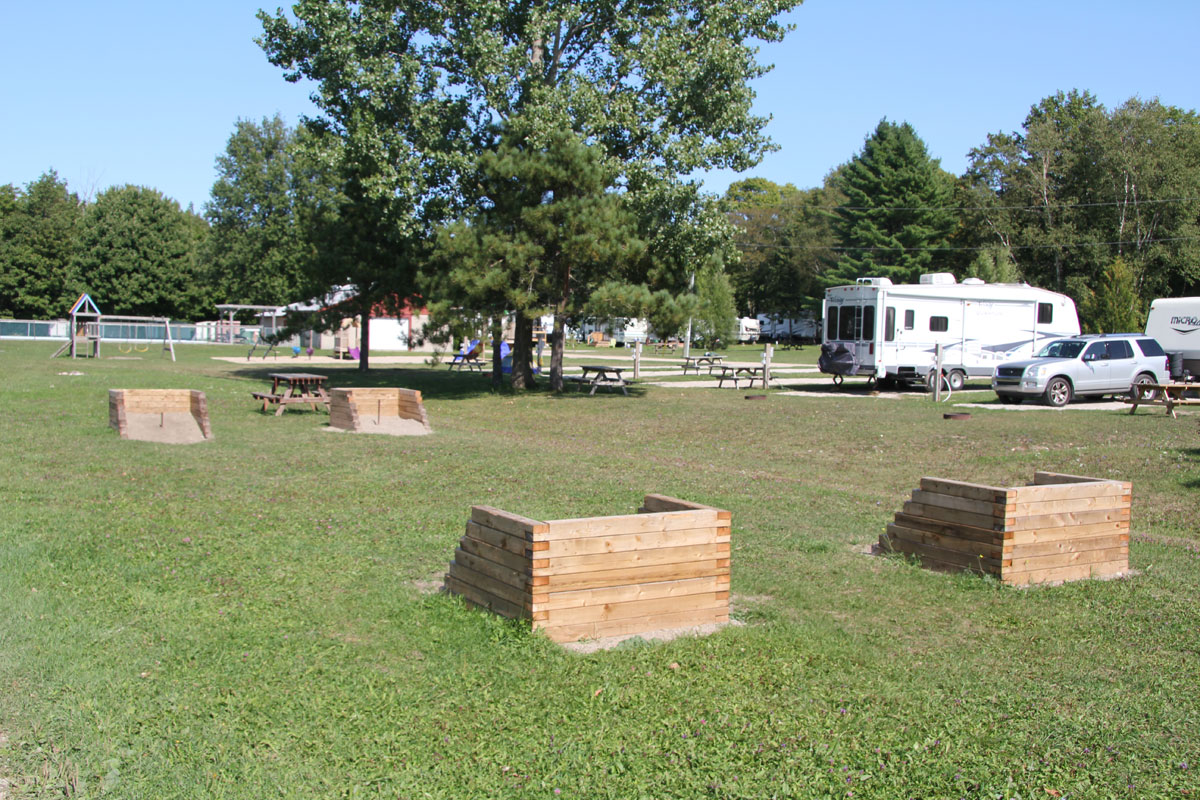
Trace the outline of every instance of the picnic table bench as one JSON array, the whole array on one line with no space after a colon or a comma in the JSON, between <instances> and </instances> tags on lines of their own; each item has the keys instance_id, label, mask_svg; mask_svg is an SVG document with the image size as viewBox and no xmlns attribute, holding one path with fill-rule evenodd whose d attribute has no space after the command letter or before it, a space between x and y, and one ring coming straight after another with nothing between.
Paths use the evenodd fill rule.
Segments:
<instances>
[{"instance_id":1,"label":"picnic table bench","mask_svg":"<svg viewBox=\"0 0 1200 800\"><path fill-rule=\"evenodd\" d=\"M688 374L689 369L694 369L697 375L699 375L700 366L708 365L710 374L713 366L720 365L725 356L712 354L705 354L698 356L684 356L683 373L684 375Z\"/></svg>"},{"instance_id":2,"label":"picnic table bench","mask_svg":"<svg viewBox=\"0 0 1200 800\"><path fill-rule=\"evenodd\" d=\"M1175 411L1175 406L1200 404L1200 384L1192 383L1168 383L1166 384L1143 384L1134 386L1129 397L1125 398L1124 402L1131 405L1130 414L1135 413L1139 405L1165 406L1167 411L1173 418L1177 418ZM1192 392L1194 396L1187 396L1188 392Z\"/></svg>"},{"instance_id":3,"label":"picnic table bench","mask_svg":"<svg viewBox=\"0 0 1200 800\"><path fill-rule=\"evenodd\" d=\"M329 397L324 387L327 376L304 373L273 373L268 376L273 380L272 392L253 392L252 396L262 402L262 411L266 412L271 405L277 406L276 416L281 415L288 406L299 403L309 405L312 410L318 410L318 404L327 409L329 405ZM287 384L286 389L281 391L283 384Z\"/></svg>"},{"instance_id":4,"label":"picnic table bench","mask_svg":"<svg viewBox=\"0 0 1200 800\"><path fill-rule=\"evenodd\" d=\"M760 366L744 366L714 365L710 370L710 374L719 369L718 382L718 388L723 388L725 381L732 380L735 389L739 388L739 382L744 379L748 381L748 387L753 388L755 381L761 381L763 389L767 388L764 368Z\"/></svg>"},{"instance_id":5,"label":"picnic table bench","mask_svg":"<svg viewBox=\"0 0 1200 800\"><path fill-rule=\"evenodd\" d=\"M581 389L591 386L589 395L594 395L597 389L601 387L614 388L620 388L624 395L628 395L627 387L630 382L621 376L625 368L605 365L581 365L582 375L578 379Z\"/></svg>"}]
</instances>

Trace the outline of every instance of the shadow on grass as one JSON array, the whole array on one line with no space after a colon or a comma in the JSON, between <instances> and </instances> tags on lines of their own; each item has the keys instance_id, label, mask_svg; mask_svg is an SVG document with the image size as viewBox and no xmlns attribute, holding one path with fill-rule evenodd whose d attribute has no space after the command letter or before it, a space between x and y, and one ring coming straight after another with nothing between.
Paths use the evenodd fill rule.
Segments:
<instances>
[{"instance_id":1,"label":"shadow on grass","mask_svg":"<svg viewBox=\"0 0 1200 800\"><path fill-rule=\"evenodd\" d=\"M506 380L499 392L493 389L490 373L473 371L451 371L444 367L436 369L420 366L392 368L387 367L373 368L366 372L360 372L355 365L307 365L302 361L285 364L249 365L235 369L231 373L235 378L250 381L261 381L264 386L257 390L267 390L272 382L271 375L279 373L311 373L328 376L327 388L354 387L397 387L419 390L425 399L454 400L494 396L540 395L555 396L550 390L548 377L538 377L533 388L520 392L514 391ZM591 396L569 384L558 397L562 399L587 398L594 399L603 395L624 396L619 391L603 388ZM629 386L630 397L645 395L646 391L643 387Z\"/></svg>"}]
</instances>

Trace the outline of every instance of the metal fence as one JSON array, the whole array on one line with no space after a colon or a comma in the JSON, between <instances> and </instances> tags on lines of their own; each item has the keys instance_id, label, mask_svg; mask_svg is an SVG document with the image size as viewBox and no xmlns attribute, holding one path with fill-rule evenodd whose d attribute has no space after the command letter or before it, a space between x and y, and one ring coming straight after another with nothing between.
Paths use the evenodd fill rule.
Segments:
<instances>
[{"instance_id":1,"label":"metal fence","mask_svg":"<svg viewBox=\"0 0 1200 800\"><path fill-rule=\"evenodd\" d=\"M65 340L69 338L70 323L66 320L43 321L0 319L0 339L52 340ZM146 322L105 322L101 319L99 326L101 339L109 341L162 341L165 337L166 324ZM215 323L181 323L169 322L171 339L176 342L199 342L216 344L225 343L217 340L217 332ZM245 337L253 338L254 327L244 326L240 330L245 335L232 343L242 345Z\"/></svg>"}]
</instances>

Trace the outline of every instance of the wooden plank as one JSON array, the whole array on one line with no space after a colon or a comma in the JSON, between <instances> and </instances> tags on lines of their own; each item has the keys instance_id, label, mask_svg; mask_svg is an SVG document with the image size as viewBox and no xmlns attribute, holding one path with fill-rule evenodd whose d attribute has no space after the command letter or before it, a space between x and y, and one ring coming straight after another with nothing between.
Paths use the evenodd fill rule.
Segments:
<instances>
[{"instance_id":1,"label":"wooden plank","mask_svg":"<svg viewBox=\"0 0 1200 800\"><path fill-rule=\"evenodd\" d=\"M1019 503L1030 502L1041 502L1059 499L1072 499L1092 497L1123 497L1131 494L1131 484L1117 481L1098 481L1089 483L1047 484L1016 487L1013 502Z\"/></svg>"},{"instance_id":2,"label":"wooden plank","mask_svg":"<svg viewBox=\"0 0 1200 800\"><path fill-rule=\"evenodd\" d=\"M886 527L888 535L902 539L971 555L981 555L988 558L1000 559L1005 551L1000 542L991 543L967 539L947 533L939 533L909 528L893 522Z\"/></svg>"},{"instance_id":3,"label":"wooden plank","mask_svg":"<svg viewBox=\"0 0 1200 800\"><path fill-rule=\"evenodd\" d=\"M1082 525L1051 527L1051 528L1006 532L1006 542L1015 545L1020 545L1041 542L1050 542L1117 533L1128 533L1129 527L1129 520L1117 520Z\"/></svg>"},{"instance_id":4,"label":"wooden plank","mask_svg":"<svg viewBox=\"0 0 1200 800\"><path fill-rule=\"evenodd\" d=\"M1003 498L998 502L956 496L917 489L912 492L911 501L922 505L967 512L984 516L1003 517L1006 506Z\"/></svg>"},{"instance_id":5,"label":"wooden plank","mask_svg":"<svg viewBox=\"0 0 1200 800\"><path fill-rule=\"evenodd\" d=\"M460 538L459 547L476 557L485 559L503 567L525 574L531 574L533 562L530 556L524 553L516 553L490 544L480 539L467 535Z\"/></svg>"},{"instance_id":6,"label":"wooden plank","mask_svg":"<svg viewBox=\"0 0 1200 800\"><path fill-rule=\"evenodd\" d=\"M545 627L558 627L605 620L652 617L667 614L700 611L722 608L728 613L728 601L726 593L710 592L709 593L635 601L589 605L551 611L546 618Z\"/></svg>"},{"instance_id":7,"label":"wooden plank","mask_svg":"<svg viewBox=\"0 0 1200 800\"><path fill-rule=\"evenodd\" d=\"M553 592L628 585L639 583L678 580L722 575L728 573L728 564L722 565L720 559L677 564L656 565L604 571L549 576L545 584L548 592Z\"/></svg>"},{"instance_id":8,"label":"wooden plank","mask_svg":"<svg viewBox=\"0 0 1200 800\"><path fill-rule=\"evenodd\" d=\"M550 572L554 575L564 575L577 573L613 570L643 566L689 563L695 561L714 560L729 557L730 543L714 543L677 547L631 550L571 556L552 557Z\"/></svg>"},{"instance_id":9,"label":"wooden plank","mask_svg":"<svg viewBox=\"0 0 1200 800\"><path fill-rule=\"evenodd\" d=\"M514 569L478 556L460 547L455 550L455 562L464 566L474 571L499 581L524 593L530 593L529 588L531 584L532 572L531 568L521 569Z\"/></svg>"},{"instance_id":10,"label":"wooden plank","mask_svg":"<svg viewBox=\"0 0 1200 800\"><path fill-rule=\"evenodd\" d=\"M459 562L451 562L449 575L465 584L475 587L489 594L513 604L523 607L531 605L530 591L522 591L494 578L472 570Z\"/></svg>"},{"instance_id":11,"label":"wooden plank","mask_svg":"<svg viewBox=\"0 0 1200 800\"><path fill-rule=\"evenodd\" d=\"M1012 489L1001 487L988 486L930 477L923 477L920 481L920 489L926 491L980 501L1005 503Z\"/></svg>"},{"instance_id":12,"label":"wooden plank","mask_svg":"<svg viewBox=\"0 0 1200 800\"><path fill-rule=\"evenodd\" d=\"M1121 483L1128 488L1131 487L1131 483L1125 482L1111 481L1107 479L1100 479L1093 477L1081 476L1043 471L1036 471L1033 485L1037 486L1055 484L1092 483L1102 482L1109 483Z\"/></svg>"},{"instance_id":13,"label":"wooden plank","mask_svg":"<svg viewBox=\"0 0 1200 800\"><path fill-rule=\"evenodd\" d=\"M682 580L651 582L620 586L573 591L557 592L550 594L543 600L534 599L534 608L552 610L611 603L619 603L668 597L675 597L712 592L728 591L728 582L722 582L715 576Z\"/></svg>"},{"instance_id":14,"label":"wooden plank","mask_svg":"<svg viewBox=\"0 0 1200 800\"><path fill-rule=\"evenodd\" d=\"M550 529L547 523L538 521L488 506L471 506L471 520L479 524L487 526L497 530L531 539L534 535L541 537Z\"/></svg>"},{"instance_id":15,"label":"wooden plank","mask_svg":"<svg viewBox=\"0 0 1200 800\"><path fill-rule=\"evenodd\" d=\"M1128 547L1115 547L1115 548L1095 550L1079 550L1044 556L1012 559L1011 564L1004 569L1005 576L1023 572L1040 571L1075 565L1123 561L1128 562Z\"/></svg>"},{"instance_id":16,"label":"wooden plank","mask_svg":"<svg viewBox=\"0 0 1200 800\"><path fill-rule=\"evenodd\" d=\"M1129 536L1126 532L1108 535L1074 538L1063 540L1026 543L1004 547L1005 558L1016 559L1032 558L1075 551L1092 550L1103 550L1125 546L1127 548Z\"/></svg>"},{"instance_id":17,"label":"wooden plank","mask_svg":"<svg viewBox=\"0 0 1200 800\"><path fill-rule=\"evenodd\" d=\"M484 590L461 580L451 575L447 575L445 579L446 589L452 593L461 596L473 605L509 618L521 618L529 616L530 612L526 611L521 605L515 604L491 594Z\"/></svg>"},{"instance_id":18,"label":"wooden plank","mask_svg":"<svg viewBox=\"0 0 1200 800\"><path fill-rule=\"evenodd\" d=\"M981 528L937 520L933 520L900 512L895 515L895 523L911 529L931 532L983 543L993 543L998 544L1006 541L1007 533L989 528Z\"/></svg>"},{"instance_id":19,"label":"wooden plank","mask_svg":"<svg viewBox=\"0 0 1200 800\"><path fill-rule=\"evenodd\" d=\"M903 513L932 520L938 520L943 522L958 523L977 528L996 530L1003 530L1004 520L999 518L994 518L989 515L978 514L908 501L903 505Z\"/></svg>"},{"instance_id":20,"label":"wooden plank","mask_svg":"<svg viewBox=\"0 0 1200 800\"><path fill-rule=\"evenodd\" d=\"M548 530L542 538L548 540L602 536L612 536L711 527L729 527L729 520L718 519L718 509L700 509L683 511L554 520L547 521Z\"/></svg>"},{"instance_id":21,"label":"wooden plank","mask_svg":"<svg viewBox=\"0 0 1200 800\"><path fill-rule=\"evenodd\" d=\"M595 638L642 633L658 630L667 630L708 624L728 622L728 612L719 608L682 612L649 617L601 621L546 628L539 622L534 622L534 628L544 630L547 636L556 642L569 642L587 638Z\"/></svg>"},{"instance_id":22,"label":"wooden plank","mask_svg":"<svg viewBox=\"0 0 1200 800\"><path fill-rule=\"evenodd\" d=\"M1069 512L1128 509L1130 505L1130 495L1110 495L1108 496L1069 498L1057 499L1038 502L1021 502L1010 505L1005 510L1005 517L1018 517L1041 516L1058 513Z\"/></svg>"},{"instance_id":23,"label":"wooden plank","mask_svg":"<svg viewBox=\"0 0 1200 800\"><path fill-rule=\"evenodd\" d=\"M708 509L712 507L697 503L659 494L646 494L643 503L644 513L665 512L690 509L697 510ZM731 519L731 512L723 509L714 509L719 511L718 518L725 520Z\"/></svg>"},{"instance_id":24,"label":"wooden plank","mask_svg":"<svg viewBox=\"0 0 1200 800\"><path fill-rule=\"evenodd\" d=\"M1005 522L1005 529L1014 531L1033 530L1108 522L1125 521L1130 520L1130 510L1126 508L1118 510L1105 510L1070 512L1022 517L1017 517Z\"/></svg>"},{"instance_id":25,"label":"wooden plank","mask_svg":"<svg viewBox=\"0 0 1200 800\"><path fill-rule=\"evenodd\" d=\"M466 525L466 535L511 553L532 557L536 543L530 542L522 537L469 521Z\"/></svg>"},{"instance_id":26,"label":"wooden plank","mask_svg":"<svg viewBox=\"0 0 1200 800\"><path fill-rule=\"evenodd\" d=\"M1002 578L1003 584L1016 586L1055 582L1063 582L1116 576L1128 572L1127 564L1116 562L1076 565L1051 569L1011 574Z\"/></svg>"},{"instance_id":27,"label":"wooden plank","mask_svg":"<svg viewBox=\"0 0 1200 800\"><path fill-rule=\"evenodd\" d=\"M674 546L683 546L730 541L730 529L709 527L662 532L613 536L604 536L555 540L549 542L547 553L549 557L580 555Z\"/></svg>"}]
</instances>

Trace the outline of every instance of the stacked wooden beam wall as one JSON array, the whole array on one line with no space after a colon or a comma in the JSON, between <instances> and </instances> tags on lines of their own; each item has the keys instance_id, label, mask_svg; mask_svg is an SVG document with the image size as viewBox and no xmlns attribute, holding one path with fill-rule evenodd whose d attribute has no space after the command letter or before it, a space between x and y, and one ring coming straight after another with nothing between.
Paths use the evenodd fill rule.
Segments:
<instances>
[{"instance_id":1,"label":"stacked wooden beam wall","mask_svg":"<svg viewBox=\"0 0 1200 800\"><path fill-rule=\"evenodd\" d=\"M728 621L731 516L730 512L659 495L647 495L637 515L539 521L484 506L475 506L445 580L446 589L474 604L511 618L525 617L555 641L566 642Z\"/></svg>"},{"instance_id":2,"label":"stacked wooden beam wall","mask_svg":"<svg viewBox=\"0 0 1200 800\"><path fill-rule=\"evenodd\" d=\"M1036 472L1033 484L1021 487L994 487L926 477L880 538L881 548L917 556L926 567L948 571L970 570L995 575L1005 584L1020 585L1113 576L1127 572L1131 498L1131 483L1045 472Z\"/></svg>"},{"instance_id":3,"label":"stacked wooden beam wall","mask_svg":"<svg viewBox=\"0 0 1200 800\"><path fill-rule=\"evenodd\" d=\"M348 387L333 389L330 393L330 426L353 431L362 431L366 421L378 417L394 417L419 421L427 431L431 429L420 391L393 387L373 388Z\"/></svg>"},{"instance_id":4,"label":"stacked wooden beam wall","mask_svg":"<svg viewBox=\"0 0 1200 800\"><path fill-rule=\"evenodd\" d=\"M203 391L180 389L109 389L109 410L110 426L117 430L122 438L129 438L128 414L140 414L187 413L192 416L206 440L213 438L206 397Z\"/></svg>"}]
</instances>

